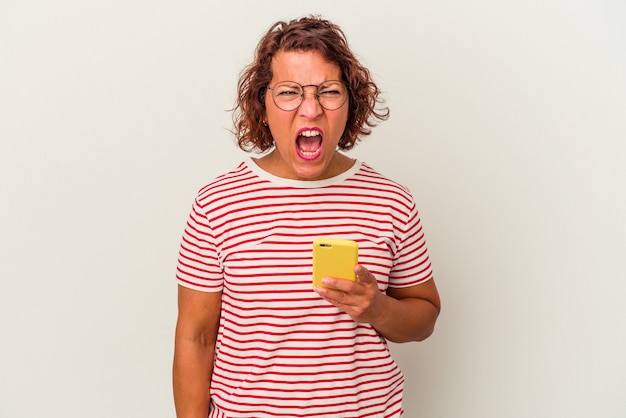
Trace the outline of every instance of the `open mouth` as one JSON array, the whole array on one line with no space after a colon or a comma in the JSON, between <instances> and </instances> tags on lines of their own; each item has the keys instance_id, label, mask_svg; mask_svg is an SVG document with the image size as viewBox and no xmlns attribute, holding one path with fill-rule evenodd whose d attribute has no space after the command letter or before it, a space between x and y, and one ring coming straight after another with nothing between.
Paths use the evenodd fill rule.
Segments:
<instances>
[{"instance_id":1,"label":"open mouth","mask_svg":"<svg viewBox=\"0 0 626 418\"><path fill-rule=\"evenodd\" d=\"M298 132L296 142L296 151L301 158L308 160L312 160L316 158L321 154L323 139L321 131L314 129L304 129Z\"/></svg>"}]
</instances>

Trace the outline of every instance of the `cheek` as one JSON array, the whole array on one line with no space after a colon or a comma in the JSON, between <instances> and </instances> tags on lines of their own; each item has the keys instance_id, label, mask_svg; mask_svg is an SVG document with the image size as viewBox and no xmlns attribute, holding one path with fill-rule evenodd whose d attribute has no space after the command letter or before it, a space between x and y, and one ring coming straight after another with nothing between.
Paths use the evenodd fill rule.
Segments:
<instances>
[{"instance_id":1,"label":"cheek","mask_svg":"<svg viewBox=\"0 0 626 418\"><path fill-rule=\"evenodd\" d=\"M286 115L282 112L280 113L271 108L266 111L266 117L272 137L276 146L283 146L283 144L287 142L291 142L290 131L290 125L289 121L285 119Z\"/></svg>"},{"instance_id":2,"label":"cheek","mask_svg":"<svg viewBox=\"0 0 626 418\"><path fill-rule=\"evenodd\" d=\"M333 125L335 126L334 130L336 131L337 135L342 136L347 126L348 116L348 112L346 111L341 114L337 116L335 120L333 121Z\"/></svg>"},{"instance_id":3,"label":"cheek","mask_svg":"<svg viewBox=\"0 0 626 418\"><path fill-rule=\"evenodd\" d=\"M263 111L265 120L269 122L270 121L278 121L284 118L284 112L277 108L272 99L271 94L267 94L265 100L265 107Z\"/></svg>"}]
</instances>

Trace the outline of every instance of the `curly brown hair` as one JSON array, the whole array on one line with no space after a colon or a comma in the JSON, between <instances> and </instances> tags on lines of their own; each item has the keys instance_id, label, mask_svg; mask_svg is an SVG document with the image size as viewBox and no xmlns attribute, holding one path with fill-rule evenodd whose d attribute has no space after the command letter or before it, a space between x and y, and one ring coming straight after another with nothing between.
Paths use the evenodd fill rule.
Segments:
<instances>
[{"instance_id":1,"label":"curly brown hair","mask_svg":"<svg viewBox=\"0 0 626 418\"><path fill-rule=\"evenodd\" d=\"M260 41L256 49L253 62L242 71L238 84L238 95L233 114L235 133L239 147L245 151L256 150L263 152L274 146L274 140L268 127L262 123L265 112L265 97L268 85L273 77L272 68L272 59L279 51L317 51L328 61L339 65L343 80L349 85L349 108L346 128L337 146L342 150L349 150L364 136L369 135L373 127L390 116L388 107L377 107L385 101L379 98L380 91L373 81L368 69L361 65L349 48L346 36L339 26L317 16L309 16L287 22L281 21L274 23Z\"/></svg>"}]
</instances>

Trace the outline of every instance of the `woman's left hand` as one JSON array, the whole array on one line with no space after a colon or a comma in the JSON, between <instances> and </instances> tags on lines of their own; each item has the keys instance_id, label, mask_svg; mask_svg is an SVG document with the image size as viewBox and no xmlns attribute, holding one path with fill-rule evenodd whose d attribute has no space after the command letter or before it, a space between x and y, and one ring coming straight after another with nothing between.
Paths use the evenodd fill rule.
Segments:
<instances>
[{"instance_id":1,"label":"woman's left hand","mask_svg":"<svg viewBox=\"0 0 626 418\"><path fill-rule=\"evenodd\" d=\"M340 309L350 316L355 322L370 323L374 323L380 312L382 299L386 297L379 289L376 279L366 268L361 265L356 265L354 269L357 279L356 281L327 277L323 278L322 282L326 287L315 287L314 290L324 299Z\"/></svg>"}]
</instances>

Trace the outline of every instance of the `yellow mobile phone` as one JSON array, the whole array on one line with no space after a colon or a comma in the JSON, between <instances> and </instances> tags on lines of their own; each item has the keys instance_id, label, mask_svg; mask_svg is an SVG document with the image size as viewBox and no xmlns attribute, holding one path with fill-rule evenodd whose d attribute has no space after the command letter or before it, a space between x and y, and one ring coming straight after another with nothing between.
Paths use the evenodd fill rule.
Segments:
<instances>
[{"instance_id":1,"label":"yellow mobile phone","mask_svg":"<svg viewBox=\"0 0 626 418\"><path fill-rule=\"evenodd\" d=\"M332 277L356 281L356 275L353 270L358 261L358 245L355 241L349 240L325 238L316 238L313 243L313 286L322 286L321 279L324 277Z\"/></svg>"}]
</instances>

